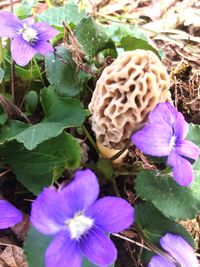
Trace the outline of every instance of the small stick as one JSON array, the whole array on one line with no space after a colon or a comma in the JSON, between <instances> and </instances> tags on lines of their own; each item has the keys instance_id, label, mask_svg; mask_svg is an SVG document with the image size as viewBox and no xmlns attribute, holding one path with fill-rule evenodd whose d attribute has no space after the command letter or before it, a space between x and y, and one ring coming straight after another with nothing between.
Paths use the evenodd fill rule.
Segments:
<instances>
[{"instance_id":1,"label":"small stick","mask_svg":"<svg viewBox=\"0 0 200 267\"><path fill-rule=\"evenodd\" d=\"M0 172L0 177L4 177L3 176L11 171L11 169L8 169L6 170L1 173Z\"/></svg>"},{"instance_id":2,"label":"small stick","mask_svg":"<svg viewBox=\"0 0 200 267\"><path fill-rule=\"evenodd\" d=\"M149 251L151 251L151 249L150 249L146 246L142 244L141 244L138 242L124 236L123 235L114 233L115 234L111 234L114 236L125 240L130 242L131 243L132 243L140 247L147 249Z\"/></svg>"}]
</instances>

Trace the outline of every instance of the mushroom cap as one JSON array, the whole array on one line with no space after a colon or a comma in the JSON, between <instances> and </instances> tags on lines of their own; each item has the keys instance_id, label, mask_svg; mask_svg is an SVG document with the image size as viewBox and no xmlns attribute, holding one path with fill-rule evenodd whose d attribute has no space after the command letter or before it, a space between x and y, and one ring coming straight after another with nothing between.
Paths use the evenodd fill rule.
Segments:
<instances>
[{"instance_id":1,"label":"mushroom cap","mask_svg":"<svg viewBox=\"0 0 200 267\"><path fill-rule=\"evenodd\" d=\"M169 88L170 79L165 67L158 58L152 51L147 51L138 49L133 51L124 52L110 65L104 69L96 84L91 101L89 105L89 109L92 114L91 119L92 130L95 132L97 141L106 147L120 149L126 144L132 133L138 129L144 121L148 113L156 107L157 103L166 101L169 95L168 87Z\"/></svg>"}]
</instances>

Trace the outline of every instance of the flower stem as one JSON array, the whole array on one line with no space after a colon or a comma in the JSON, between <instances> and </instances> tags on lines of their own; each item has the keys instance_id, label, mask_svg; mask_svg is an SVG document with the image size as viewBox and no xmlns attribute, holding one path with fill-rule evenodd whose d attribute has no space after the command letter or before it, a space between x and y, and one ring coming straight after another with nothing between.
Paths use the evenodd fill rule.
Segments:
<instances>
[{"instance_id":1,"label":"flower stem","mask_svg":"<svg viewBox=\"0 0 200 267\"><path fill-rule=\"evenodd\" d=\"M30 65L31 63L30 70L30 74L28 82L27 88L24 94L24 96L20 104L19 108L21 109L23 105L27 94L30 90L30 88L33 76L33 60L31 59Z\"/></svg>"},{"instance_id":2,"label":"flower stem","mask_svg":"<svg viewBox=\"0 0 200 267\"><path fill-rule=\"evenodd\" d=\"M0 63L5 70L5 63L3 49L2 38L0 38Z\"/></svg>"},{"instance_id":3,"label":"flower stem","mask_svg":"<svg viewBox=\"0 0 200 267\"><path fill-rule=\"evenodd\" d=\"M13 9L13 0L10 0L10 11L12 14L14 10Z\"/></svg>"},{"instance_id":4,"label":"flower stem","mask_svg":"<svg viewBox=\"0 0 200 267\"><path fill-rule=\"evenodd\" d=\"M94 148L99 155L100 152L96 144L90 134L84 124L82 127L82 128L86 136Z\"/></svg>"},{"instance_id":5,"label":"flower stem","mask_svg":"<svg viewBox=\"0 0 200 267\"><path fill-rule=\"evenodd\" d=\"M11 56L11 92L13 103L15 103L15 91L14 82L14 78L15 64L13 59ZM10 0L10 11L12 14L14 10L13 7L13 0ZM11 42L12 38L11 40L10 38L10 44Z\"/></svg>"},{"instance_id":6,"label":"flower stem","mask_svg":"<svg viewBox=\"0 0 200 267\"><path fill-rule=\"evenodd\" d=\"M113 190L115 191L116 196L122 198L117 186L116 181L114 178L112 181Z\"/></svg>"},{"instance_id":7,"label":"flower stem","mask_svg":"<svg viewBox=\"0 0 200 267\"><path fill-rule=\"evenodd\" d=\"M126 151L129 146L131 142L131 140L129 139L125 146L118 152L109 159L112 161L113 161L117 159L119 157Z\"/></svg>"},{"instance_id":8,"label":"flower stem","mask_svg":"<svg viewBox=\"0 0 200 267\"><path fill-rule=\"evenodd\" d=\"M44 87L45 87L45 85L41 72L40 68L35 58L36 57L33 57L33 61L35 65L37 70L40 77L40 79Z\"/></svg>"},{"instance_id":9,"label":"flower stem","mask_svg":"<svg viewBox=\"0 0 200 267\"><path fill-rule=\"evenodd\" d=\"M28 86L27 91L31 90L30 89L31 84L33 73L33 63L32 58L30 64L31 64L30 69L30 74L28 82L28 85L27 88Z\"/></svg>"},{"instance_id":10,"label":"flower stem","mask_svg":"<svg viewBox=\"0 0 200 267\"><path fill-rule=\"evenodd\" d=\"M15 91L14 82L14 78L15 64L14 60L11 58L11 92L13 103L15 103Z\"/></svg>"},{"instance_id":11,"label":"flower stem","mask_svg":"<svg viewBox=\"0 0 200 267\"><path fill-rule=\"evenodd\" d=\"M5 72L5 64L4 55L3 51L2 38L0 38L0 67L1 65ZM4 92L5 88L4 78L3 77L1 84L2 91L0 92Z\"/></svg>"}]
</instances>

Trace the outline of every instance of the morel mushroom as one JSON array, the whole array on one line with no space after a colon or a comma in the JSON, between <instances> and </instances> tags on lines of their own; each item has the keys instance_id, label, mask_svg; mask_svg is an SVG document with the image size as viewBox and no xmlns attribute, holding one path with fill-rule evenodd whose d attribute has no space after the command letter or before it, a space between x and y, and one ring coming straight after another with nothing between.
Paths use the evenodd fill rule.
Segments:
<instances>
[{"instance_id":1,"label":"morel mushroom","mask_svg":"<svg viewBox=\"0 0 200 267\"><path fill-rule=\"evenodd\" d=\"M155 107L158 102L165 102L167 99L169 94L168 90L169 86L169 77L165 68L157 56L151 51L139 50L130 51L122 53L111 65L105 68L96 85L89 108L92 114L91 119L92 129L96 135L97 143L109 148L120 149L124 146L132 134L144 121L148 113Z\"/></svg>"}]
</instances>

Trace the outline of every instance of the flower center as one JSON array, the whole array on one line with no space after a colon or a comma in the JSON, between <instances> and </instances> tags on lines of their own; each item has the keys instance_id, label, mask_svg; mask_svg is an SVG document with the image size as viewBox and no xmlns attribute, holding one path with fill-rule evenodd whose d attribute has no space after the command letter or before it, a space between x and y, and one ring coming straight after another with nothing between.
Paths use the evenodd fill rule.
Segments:
<instances>
[{"instance_id":1,"label":"flower center","mask_svg":"<svg viewBox=\"0 0 200 267\"><path fill-rule=\"evenodd\" d=\"M25 41L26 40L28 43L32 43L37 40L37 31L34 29L27 26L29 25L25 24L24 24L22 29L19 31L19 35L20 33Z\"/></svg>"},{"instance_id":2,"label":"flower center","mask_svg":"<svg viewBox=\"0 0 200 267\"><path fill-rule=\"evenodd\" d=\"M93 223L93 219L92 219L88 217L84 216L82 212L78 212L80 213L76 213L73 218L67 221L66 224L68 226L71 236L72 239L77 239L77 240L92 227Z\"/></svg>"},{"instance_id":3,"label":"flower center","mask_svg":"<svg viewBox=\"0 0 200 267\"><path fill-rule=\"evenodd\" d=\"M173 149L175 145L176 138L177 137L173 135L170 140L170 149Z\"/></svg>"}]
</instances>

